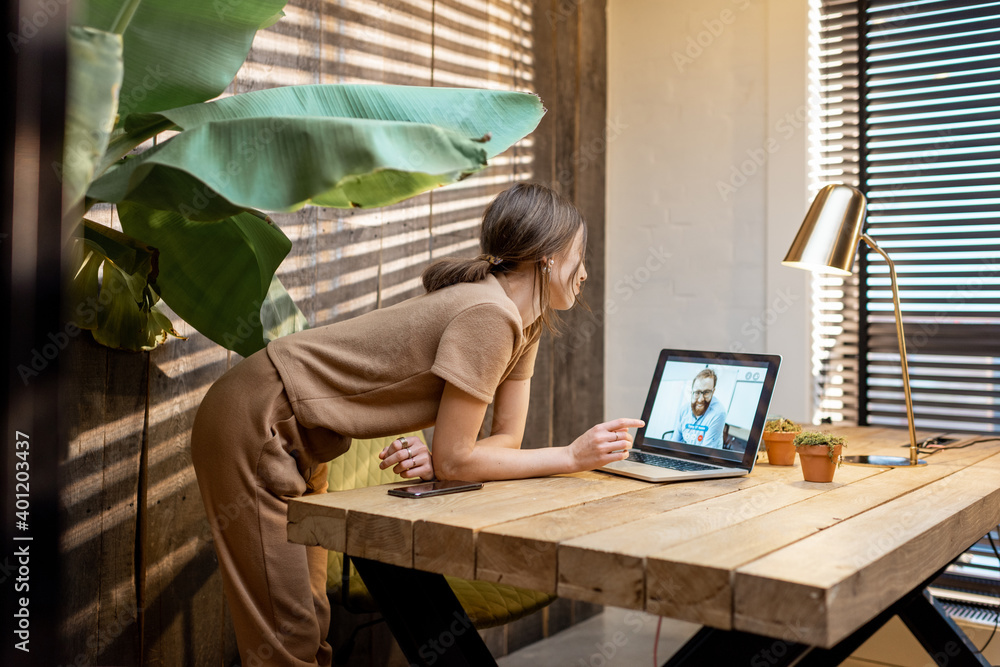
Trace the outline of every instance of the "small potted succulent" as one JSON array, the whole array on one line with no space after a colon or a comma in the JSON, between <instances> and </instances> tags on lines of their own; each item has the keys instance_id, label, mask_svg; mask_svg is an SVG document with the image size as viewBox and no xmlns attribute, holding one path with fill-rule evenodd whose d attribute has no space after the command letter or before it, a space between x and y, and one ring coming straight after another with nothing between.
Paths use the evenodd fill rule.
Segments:
<instances>
[{"instance_id":1,"label":"small potted succulent","mask_svg":"<svg viewBox=\"0 0 1000 667\"><path fill-rule=\"evenodd\" d=\"M832 482L836 468L840 466L842 448L846 446L845 438L825 433L805 431L795 436L793 442L798 452L805 481L818 482Z\"/></svg>"},{"instance_id":2,"label":"small potted succulent","mask_svg":"<svg viewBox=\"0 0 1000 667\"><path fill-rule=\"evenodd\" d=\"M796 435L802 431L801 426L792 420L781 418L767 420L764 427L763 438L766 447L769 463L773 465L790 466L794 465L796 450L793 441Z\"/></svg>"}]
</instances>

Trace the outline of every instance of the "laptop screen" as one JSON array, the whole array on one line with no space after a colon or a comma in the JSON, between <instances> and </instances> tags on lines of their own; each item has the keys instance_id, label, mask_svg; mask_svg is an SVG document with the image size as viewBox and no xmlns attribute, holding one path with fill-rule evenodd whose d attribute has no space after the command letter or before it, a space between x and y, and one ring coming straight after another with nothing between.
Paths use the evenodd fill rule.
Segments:
<instances>
[{"instance_id":1,"label":"laptop screen","mask_svg":"<svg viewBox=\"0 0 1000 667\"><path fill-rule=\"evenodd\" d=\"M654 451L681 452L718 463L751 462L755 456L778 368L779 358L775 356L663 350L660 358L643 415L646 425L641 432L643 446Z\"/></svg>"}]
</instances>

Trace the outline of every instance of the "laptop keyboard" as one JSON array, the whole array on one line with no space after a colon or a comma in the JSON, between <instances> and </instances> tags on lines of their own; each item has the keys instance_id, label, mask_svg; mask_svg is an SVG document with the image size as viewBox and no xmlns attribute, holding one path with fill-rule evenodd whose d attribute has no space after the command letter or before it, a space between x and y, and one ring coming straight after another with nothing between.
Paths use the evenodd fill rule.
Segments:
<instances>
[{"instance_id":1,"label":"laptop keyboard","mask_svg":"<svg viewBox=\"0 0 1000 667\"><path fill-rule=\"evenodd\" d=\"M693 471L714 470L719 468L718 466L710 465L687 461L656 455L650 455L641 451L631 450L627 460L680 471Z\"/></svg>"}]
</instances>

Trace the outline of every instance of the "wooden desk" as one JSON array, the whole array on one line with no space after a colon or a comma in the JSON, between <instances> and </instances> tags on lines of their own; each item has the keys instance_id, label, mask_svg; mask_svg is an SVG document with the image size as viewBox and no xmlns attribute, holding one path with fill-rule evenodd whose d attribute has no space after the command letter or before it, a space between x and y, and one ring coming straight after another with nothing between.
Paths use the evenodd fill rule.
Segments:
<instances>
[{"instance_id":1,"label":"wooden desk","mask_svg":"<svg viewBox=\"0 0 1000 667\"><path fill-rule=\"evenodd\" d=\"M362 559L366 579L389 576L386 569L371 571L374 562L429 572L513 584L586 601L641 610L708 626L671 664L684 664L685 650L707 665L717 631L726 631L726 657L733 657L740 641L750 659L778 639L783 655L814 653L817 665L851 652L896 612L916 631L923 624L927 649L963 641L939 619L916 620L935 604L922 594L925 583L1000 521L1000 443L993 442L937 452L925 467L901 469L842 466L832 484L804 483L799 467L776 467L760 461L749 477L658 485L594 472L528 480L488 483L482 491L415 500L388 497L385 487L370 487L293 501L289 509L289 540L324 547ZM850 454L905 454L906 431L856 427L831 429L847 437Z\"/></svg>"}]
</instances>

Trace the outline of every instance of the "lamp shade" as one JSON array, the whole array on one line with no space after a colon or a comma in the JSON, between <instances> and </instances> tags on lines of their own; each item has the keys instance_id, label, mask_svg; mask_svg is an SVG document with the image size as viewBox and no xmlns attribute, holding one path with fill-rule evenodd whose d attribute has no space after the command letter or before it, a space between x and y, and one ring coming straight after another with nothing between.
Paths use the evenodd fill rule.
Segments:
<instances>
[{"instance_id":1,"label":"lamp shade","mask_svg":"<svg viewBox=\"0 0 1000 667\"><path fill-rule=\"evenodd\" d=\"M866 200L861 192L847 184L828 185L821 189L814 199L796 236L782 264L818 272L844 276L851 275L866 213Z\"/></svg>"}]
</instances>

